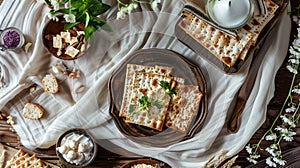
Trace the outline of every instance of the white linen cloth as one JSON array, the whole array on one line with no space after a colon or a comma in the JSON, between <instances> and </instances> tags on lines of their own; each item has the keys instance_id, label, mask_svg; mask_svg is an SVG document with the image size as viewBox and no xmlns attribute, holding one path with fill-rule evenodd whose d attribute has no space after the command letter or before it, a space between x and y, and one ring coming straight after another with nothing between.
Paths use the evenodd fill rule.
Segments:
<instances>
[{"instance_id":1,"label":"white linen cloth","mask_svg":"<svg viewBox=\"0 0 300 168\"><path fill-rule=\"evenodd\" d=\"M91 43L92 46L84 56L74 61L62 61L52 56L44 48L42 42L42 30L48 19L46 15L49 10L45 4L31 0L24 1L20 0L11 1L5 0L0 7L0 19L1 29L12 26L20 29L24 34L27 42L34 43L27 54L23 50L0 52L0 65L1 79L6 85L0 89L0 109L15 117L16 123L14 127L20 137L22 144L29 148L46 148L54 145L59 135L68 129L80 127L89 130L99 144L115 153L120 153L112 146L118 146L134 153L159 159L177 168L187 167L192 168L201 167L208 158L222 149L229 150L228 157L236 154L245 146L255 132L264 122L268 103L273 96L274 88L274 79L277 71L286 56L289 40L289 35L291 26L289 18L285 11L280 22L267 39L262 48L266 53L260 67L253 90L249 98L242 116L241 127L236 134L229 134L226 130L227 120L231 113L229 107L240 87L243 83L248 72L250 60L239 72L232 74L225 74L204 60L187 47L177 40L174 34L174 26L186 1L180 1L166 0L162 1L159 12L153 12L146 6L141 7L142 12L136 12L127 16L122 20L116 20L116 1L103 1L114 7L103 16L115 30L114 32L101 31L96 33ZM201 69L208 85L208 114L202 129L193 138L165 148L158 148L135 143L125 138L118 130L109 114L109 98L107 85L110 74L133 52L145 48L162 48L176 51L198 65ZM62 86L60 94L52 95L44 93L41 88L41 80L44 75L51 72L51 65L62 62L71 68L75 67L81 70L81 77L77 80L73 80L62 75L57 75ZM46 109L46 114L42 119L35 121L24 119L21 115L24 104L29 101L39 103ZM38 88L33 92L29 94L28 87L35 83ZM85 90L81 93L76 93L75 89L84 84Z\"/></svg>"}]
</instances>

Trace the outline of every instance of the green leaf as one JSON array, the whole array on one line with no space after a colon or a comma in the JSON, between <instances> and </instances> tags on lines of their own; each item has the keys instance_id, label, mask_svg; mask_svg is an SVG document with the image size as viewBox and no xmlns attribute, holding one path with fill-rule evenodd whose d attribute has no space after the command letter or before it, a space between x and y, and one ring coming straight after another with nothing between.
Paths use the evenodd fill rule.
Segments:
<instances>
[{"instance_id":1,"label":"green leaf","mask_svg":"<svg viewBox=\"0 0 300 168\"><path fill-rule=\"evenodd\" d=\"M159 84L169 96L172 97L172 96L178 94L176 92L176 88L175 87L171 89L170 87L171 87L169 82L162 80L162 82L161 80Z\"/></svg>"},{"instance_id":2,"label":"green leaf","mask_svg":"<svg viewBox=\"0 0 300 168\"><path fill-rule=\"evenodd\" d=\"M90 17L88 13L86 11L85 15L86 14L85 27L87 27L89 25Z\"/></svg>"},{"instance_id":3,"label":"green leaf","mask_svg":"<svg viewBox=\"0 0 300 168\"><path fill-rule=\"evenodd\" d=\"M61 8L55 12L57 12L66 13L64 14L69 14L70 10L67 8Z\"/></svg>"},{"instance_id":4,"label":"green leaf","mask_svg":"<svg viewBox=\"0 0 300 168\"><path fill-rule=\"evenodd\" d=\"M85 6L84 0L71 0L71 6L78 9L83 6Z\"/></svg>"},{"instance_id":5,"label":"green leaf","mask_svg":"<svg viewBox=\"0 0 300 168\"><path fill-rule=\"evenodd\" d=\"M134 105L130 104L129 107L129 111L128 111L131 115L134 114Z\"/></svg>"},{"instance_id":6,"label":"green leaf","mask_svg":"<svg viewBox=\"0 0 300 168\"><path fill-rule=\"evenodd\" d=\"M66 23L65 27L64 25L64 30L67 30L75 26L81 22L75 22L73 23Z\"/></svg>"},{"instance_id":7,"label":"green leaf","mask_svg":"<svg viewBox=\"0 0 300 168\"><path fill-rule=\"evenodd\" d=\"M84 29L86 39L89 41L90 38L96 30L94 26L90 25L88 25L85 29L85 31Z\"/></svg>"},{"instance_id":8,"label":"green leaf","mask_svg":"<svg viewBox=\"0 0 300 168\"><path fill-rule=\"evenodd\" d=\"M150 106L151 103L150 102L148 98L148 96L142 96L138 101L140 104L139 112L141 110L143 110Z\"/></svg>"},{"instance_id":9,"label":"green leaf","mask_svg":"<svg viewBox=\"0 0 300 168\"><path fill-rule=\"evenodd\" d=\"M97 16L104 13L112 7L106 4L97 4L91 8L89 8L89 13L90 11L93 16Z\"/></svg>"},{"instance_id":10,"label":"green leaf","mask_svg":"<svg viewBox=\"0 0 300 168\"><path fill-rule=\"evenodd\" d=\"M60 5L62 5L66 4L69 0L65 0L61 1L58 1Z\"/></svg>"},{"instance_id":11,"label":"green leaf","mask_svg":"<svg viewBox=\"0 0 300 168\"><path fill-rule=\"evenodd\" d=\"M154 107L155 106L159 109L163 108L162 102L158 100L151 99L151 105L152 103Z\"/></svg>"}]
</instances>

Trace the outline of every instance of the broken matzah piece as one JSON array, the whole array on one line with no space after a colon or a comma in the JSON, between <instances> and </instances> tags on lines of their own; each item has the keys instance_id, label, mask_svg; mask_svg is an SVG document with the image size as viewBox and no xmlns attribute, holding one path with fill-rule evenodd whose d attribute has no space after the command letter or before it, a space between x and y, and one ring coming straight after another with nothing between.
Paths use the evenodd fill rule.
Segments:
<instances>
[{"instance_id":1,"label":"broken matzah piece","mask_svg":"<svg viewBox=\"0 0 300 168\"><path fill-rule=\"evenodd\" d=\"M155 74L159 74L167 76L170 76L172 69L171 67L161 66L148 66L133 64L127 64L126 71L125 83L123 97L122 103L119 114L120 117L125 117L128 111L128 107L129 103L128 100L130 97L132 91L133 79L135 73L140 71L145 72L147 72Z\"/></svg>"},{"instance_id":2,"label":"broken matzah piece","mask_svg":"<svg viewBox=\"0 0 300 168\"><path fill-rule=\"evenodd\" d=\"M24 151L20 149L11 159L7 165L6 164L5 168L18 168L16 167L24 168L22 167L31 168L50 168L50 166L46 164L42 161L35 155L30 156L29 154L24 152Z\"/></svg>"},{"instance_id":3,"label":"broken matzah piece","mask_svg":"<svg viewBox=\"0 0 300 168\"><path fill-rule=\"evenodd\" d=\"M236 62L239 58L242 52L248 52L246 47L253 37L252 33L249 32L242 28L238 32L236 37L228 34L222 31L215 28L198 17L190 12L186 11L183 11L183 21L179 22L179 26L188 34L192 37L227 66L232 67Z\"/></svg>"},{"instance_id":4,"label":"broken matzah piece","mask_svg":"<svg viewBox=\"0 0 300 168\"><path fill-rule=\"evenodd\" d=\"M265 3L266 11L266 13L261 15L253 16L250 20L243 28L250 32L254 34L254 36L251 41L252 41L252 45L255 45L257 41L259 35L263 29L269 22L274 16L276 11L279 7L278 5L271 0L264 0L263 3Z\"/></svg>"},{"instance_id":5,"label":"broken matzah piece","mask_svg":"<svg viewBox=\"0 0 300 168\"><path fill-rule=\"evenodd\" d=\"M154 74L150 73L140 72L136 72L134 76L134 83L132 91L133 91L130 98L128 111L125 122L133 123L139 125L148 127L157 130L161 131L163 127L170 100L170 95L166 94L164 89L159 85L160 81L164 81L170 83L172 79L171 77Z\"/></svg>"},{"instance_id":6,"label":"broken matzah piece","mask_svg":"<svg viewBox=\"0 0 300 168\"><path fill-rule=\"evenodd\" d=\"M166 118L166 126L169 127L173 128L175 130L185 133L188 129L194 117L198 112L199 108L199 104L201 100L203 95L201 91L200 92L198 86L177 84L176 90L177 94L172 97Z\"/></svg>"}]
</instances>

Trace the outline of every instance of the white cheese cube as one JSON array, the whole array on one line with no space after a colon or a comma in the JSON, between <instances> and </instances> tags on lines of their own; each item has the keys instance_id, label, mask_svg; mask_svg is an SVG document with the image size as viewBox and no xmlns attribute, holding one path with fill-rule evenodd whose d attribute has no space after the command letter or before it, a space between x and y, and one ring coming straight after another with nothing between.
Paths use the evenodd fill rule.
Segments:
<instances>
[{"instance_id":1,"label":"white cheese cube","mask_svg":"<svg viewBox=\"0 0 300 168\"><path fill-rule=\"evenodd\" d=\"M70 45L71 45L77 42L78 42L78 41L77 37L71 37L70 42L69 41Z\"/></svg>"},{"instance_id":2,"label":"white cheese cube","mask_svg":"<svg viewBox=\"0 0 300 168\"><path fill-rule=\"evenodd\" d=\"M64 39L66 43L70 43L71 39L71 36L69 32L65 32L63 30L60 34L62 38L63 39Z\"/></svg>"},{"instance_id":3,"label":"white cheese cube","mask_svg":"<svg viewBox=\"0 0 300 168\"><path fill-rule=\"evenodd\" d=\"M85 34L84 31L77 31L77 36L84 35Z\"/></svg>"},{"instance_id":4,"label":"white cheese cube","mask_svg":"<svg viewBox=\"0 0 300 168\"><path fill-rule=\"evenodd\" d=\"M62 48L62 39L60 35L57 35L53 37L53 47L56 48Z\"/></svg>"},{"instance_id":5,"label":"white cheese cube","mask_svg":"<svg viewBox=\"0 0 300 168\"><path fill-rule=\"evenodd\" d=\"M70 45L70 46L67 47L65 53L66 54L74 58L79 52L79 50Z\"/></svg>"}]
</instances>

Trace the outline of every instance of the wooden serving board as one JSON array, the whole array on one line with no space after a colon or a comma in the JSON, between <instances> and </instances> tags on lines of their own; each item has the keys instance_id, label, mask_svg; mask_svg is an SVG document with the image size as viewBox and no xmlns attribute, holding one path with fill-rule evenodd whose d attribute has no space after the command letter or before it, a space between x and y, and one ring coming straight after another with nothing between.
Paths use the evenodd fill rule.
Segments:
<instances>
[{"instance_id":1,"label":"wooden serving board","mask_svg":"<svg viewBox=\"0 0 300 168\"><path fill-rule=\"evenodd\" d=\"M195 65L186 59L182 56L174 52L168 50L160 49L154 49L146 49L140 50L132 54L111 76L109 82L109 91L111 104L110 105L110 113L120 131L128 138L138 143L144 144L152 146L165 147L190 138L201 129L201 127L205 119L207 112L207 97L206 82L198 66ZM171 74L173 76L184 78L186 85L198 85L200 90L204 95L200 103L199 108L198 114L194 118L187 133L181 133L174 130L170 128L164 128L163 131L158 131L144 127L129 123L125 122L123 118L119 117L119 112L122 102L123 95L125 82L126 70L127 64L154 65L174 67Z\"/></svg>"}]
</instances>

